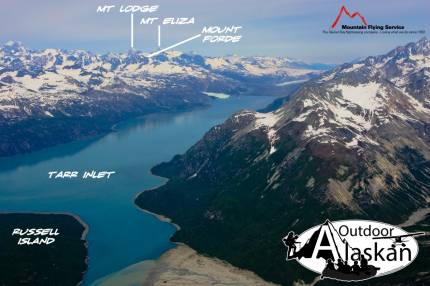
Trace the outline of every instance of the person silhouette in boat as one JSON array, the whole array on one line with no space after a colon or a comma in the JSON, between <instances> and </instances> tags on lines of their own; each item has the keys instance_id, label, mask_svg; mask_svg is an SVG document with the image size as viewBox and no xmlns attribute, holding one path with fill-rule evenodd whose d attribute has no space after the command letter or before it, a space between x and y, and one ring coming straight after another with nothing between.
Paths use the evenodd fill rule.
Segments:
<instances>
[{"instance_id":1,"label":"person silhouette in boat","mask_svg":"<svg viewBox=\"0 0 430 286\"><path fill-rule=\"evenodd\" d=\"M326 268L330 270L335 270L335 266L333 261L331 261L333 260L329 258L326 262Z\"/></svg>"},{"instance_id":2,"label":"person silhouette in boat","mask_svg":"<svg viewBox=\"0 0 430 286\"><path fill-rule=\"evenodd\" d=\"M344 266L345 264L345 270L344 268L345 272L346 273L351 273L352 271L352 266L350 265L349 264L347 260L346 259Z\"/></svg>"},{"instance_id":3,"label":"person silhouette in boat","mask_svg":"<svg viewBox=\"0 0 430 286\"><path fill-rule=\"evenodd\" d=\"M368 267L368 260L363 256L365 255L361 255L360 258L360 266L361 270L365 270L364 271L368 269L369 265Z\"/></svg>"},{"instance_id":4,"label":"person silhouette in boat","mask_svg":"<svg viewBox=\"0 0 430 286\"><path fill-rule=\"evenodd\" d=\"M357 260L355 260L353 265L352 268L352 272L355 274L359 275L361 270L361 269L359 265Z\"/></svg>"},{"instance_id":5,"label":"person silhouette in boat","mask_svg":"<svg viewBox=\"0 0 430 286\"><path fill-rule=\"evenodd\" d=\"M347 273L348 272L347 269L346 263L340 258L339 258L336 267L337 265L337 271L344 273Z\"/></svg>"},{"instance_id":6,"label":"person silhouette in boat","mask_svg":"<svg viewBox=\"0 0 430 286\"><path fill-rule=\"evenodd\" d=\"M362 254L360 257L360 261L356 260L354 261L352 266L347 263L349 261L338 258L336 266L331 259L326 259L326 266L321 274L321 279L328 278L335 279L343 281L358 281L370 278L375 276L380 268L368 264L368 260Z\"/></svg>"},{"instance_id":7,"label":"person silhouette in boat","mask_svg":"<svg viewBox=\"0 0 430 286\"><path fill-rule=\"evenodd\" d=\"M297 235L292 231L290 231L287 236L282 239L284 244L284 245L288 247L287 256L289 258L293 257L296 252L296 244L299 243L295 241L298 239L298 235Z\"/></svg>"}]
</instances>

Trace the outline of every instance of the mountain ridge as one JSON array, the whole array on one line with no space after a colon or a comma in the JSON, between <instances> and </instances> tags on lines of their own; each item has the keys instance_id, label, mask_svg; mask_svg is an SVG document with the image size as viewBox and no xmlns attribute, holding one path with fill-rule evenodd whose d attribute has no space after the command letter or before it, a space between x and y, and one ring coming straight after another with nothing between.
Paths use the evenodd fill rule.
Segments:
<instances>
[{"instance_id":1,"label":"mountain ridge","mask_svg":"<svg viewBox=\"0 0 430 286\"><path fill-rule=\"evenodd\" d=\"M381 56L369 57L362 61L339 66L306 83L287 101L273 111L265 113L250 111L236 113L222 124L214 127L184 154L175 156L171 161L159 164L152 169L154 174L169 178L167 184L155 190L141 193L136 200L137 206L168 216L182 228L174 235L173 240L186 243L198 251L226 260L234 265L254 271L266 280L289 285L300 277L312 277L308 271L286 262L281 239L289 230L302 231L327 219L372 219L394 224L401 222L418 209L428 206L430 199L430 139L428 135L430 120L429 99L430 43L426 38L395 49ZM379 282L367 282L373 286ZM409 280L415 276L408 273Z\"/></svg>"},{"instance_id":2,"label":"mountain ridge","mask_svg":"<svg viewBox=\"0 0 430 286\"><path fill-rule=\"evenodd\" d=\"M154 112L185 110L210 104L210 100L204 92L226 93L233 95L263 94L268 95L282 94L287 88L276 84L280 82L299 79L308 79L320 73L319 68L315 70L291 67L290 62L301 67L302 63L280 58L258 57L254 58L233 56L224 58L218 57L206 57L174 51L163 53L148 59L143 52L131 51L125 54L111 53L101 55L81 50L70 51L57 49L32 50L28 49L18 42L9 41L0 48L0 125L4 131L0 133L0 156L22 153L73 140L84 138L109 131L111 125L128 118ZM53 134L60 132L60 136Z\"/></svg>"}]
</instances>

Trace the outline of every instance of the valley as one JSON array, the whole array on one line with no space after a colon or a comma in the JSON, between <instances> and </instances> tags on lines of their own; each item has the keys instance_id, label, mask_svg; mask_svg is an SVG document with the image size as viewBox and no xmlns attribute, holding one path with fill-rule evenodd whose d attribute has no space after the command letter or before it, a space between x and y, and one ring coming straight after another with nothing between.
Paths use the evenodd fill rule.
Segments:
<instances>
[{"instance_id":1,"label":"valley","mask_svg":"<svg viewBox=\"0 0 430 286\"><path fill-rule=\"evenodd\" d=\"M312 78L321 72L321 65L314 66L287 58L249 57L230 56L226 57L204 57L200 55L171 51L149 58L145 53L133 50L123 54L112 53L100 55L80 50L72 51L49 49L39 51L31 50L18 42L9 41L0 48L0 156L7 156L25 153L76 140L80 140L108 133L114 124L151 113L185 111L197 108L208 107L212 102L207 94L225 93L233 96L252 95L279 96L285 94L286 88L276 84L290 80L303 80Z\"/></svg>"},{"instance_id":2,"label":"valley","mask_svg":"<svg viewBox=\"0 0 430 286\"><path fill-rule=\"evenodd\" d=\"M184 112L152 114L122 122L115 126L115 131L104 136L63 144L26 154L0 158L0 207L3 212L68 212L78 215L89 226L86 238L88 245L88 269L84 277L83 285L90 285L97 280L143 260L156 259L162 254L175 246L169 239L176 229L172 224L161 221L149 213L143 212L134 205L134 198L140 191L153 188L164 183L164 179L150 175L150 169L159 162L167 160L175 154L185 151L211 127L222 122L231 114L244 108L255 109L262 108L272 101L274 97L262 96L243 96L211 101L211 107ZM109 178L93 179L89 178L83 179L84 171L102 170L116 171ZM76 178L49 178L49 172L59 171L79 172Z\"/></svg>"},{"instance_id":3,"label":"valley","mask_svg":"<svg viewBox=\"0 0 430 286\"><path fill-rule=\"evenodd\" d=\"M430 286L430 53L428 1L301 1L257 0L222 1L156 1L152 3L87 0L48 0L44 1L4 1L0 14L1 32L0 37L0 286L347 286Z\"/></svg>"}]
</instances>

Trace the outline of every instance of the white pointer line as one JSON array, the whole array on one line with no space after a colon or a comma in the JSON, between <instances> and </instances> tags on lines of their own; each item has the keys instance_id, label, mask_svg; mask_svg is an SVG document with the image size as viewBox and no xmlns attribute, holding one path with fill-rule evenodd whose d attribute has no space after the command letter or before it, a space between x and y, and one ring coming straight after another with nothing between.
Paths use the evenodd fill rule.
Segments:
<instances>
[{"instance_id":1,"label":"white pointer line","mask_svg":"<svg viewBox=\"0 0 430 286\"><path fill-rule=\"evenodd\" d=\"M187 39L177 43L165 48L151 54L150 54L146 56L150 58L163 52L171 49L178 46L195 39L200 37L201 35L202 34L197 34L199 35L196 35Z\"/></svg>"},{"instance_id":2,"label":"white pointer line","mask_svg":"<svg viewBox=\"0 0 430 286\"><path fill-rule=\"evenodd\" d=\"M134 48L134 26L133 13L130 14L131 19L130 23L131 27L131 33L130 44L131 48Z\"/></svg>"},{"instance_id":3,"label":"white pointer line","mask_svg":"<svg viewBox=\"0 0 430 286\"><path fill-rule=\"evenodd\" d=\"M158 47L162 46L161 45L161 27L162 26L158 25Z\"/></svg>"}]
</instances>

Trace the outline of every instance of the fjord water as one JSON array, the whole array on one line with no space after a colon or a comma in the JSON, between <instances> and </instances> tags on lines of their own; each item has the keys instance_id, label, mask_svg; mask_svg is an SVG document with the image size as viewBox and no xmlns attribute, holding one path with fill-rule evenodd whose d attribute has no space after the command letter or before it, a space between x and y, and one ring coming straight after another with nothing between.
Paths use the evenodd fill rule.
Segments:
<instances>
[{"instance_id":1,"label":"fjord water","mask_svg":"<svg viewBox=\"0 0 430 286\"><path fill-rule=\"evenodd\" d=\"M139 192L162 184L166 180L150 175L150 168L160 162L169 160L174 155L185 151L213 126L222 122L231 114L242 109L258 109L264 107L274 99L273 97L232 97L226 100L214 100L211 107L183 113L169 114L153 114L117 125L114 132L99 138L62 145L29 154L0 159L0 212L65 212L79 215L88 225L89 268L84 279L84 284L88 285L98 279L142 260L156 258L174 245L168 240L175 230L172 225L158 220L153 216L138 209L134 204L134 198ZM48 171L79 171L81 176L83 171L116 171L110 178L94 180L78 178L70 179L48 179Z\"/></svg>"}]
</instances>

